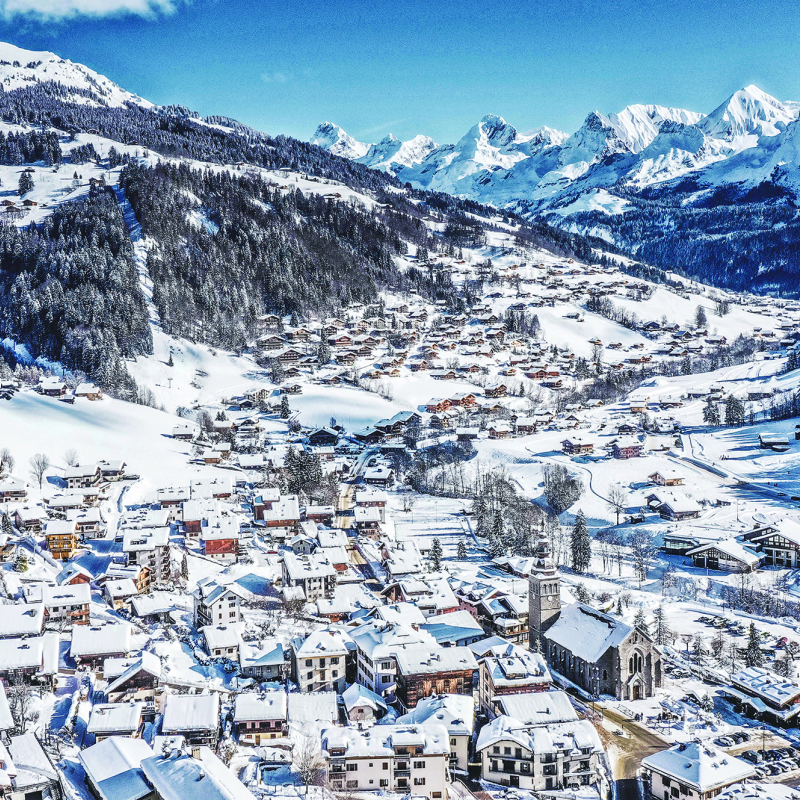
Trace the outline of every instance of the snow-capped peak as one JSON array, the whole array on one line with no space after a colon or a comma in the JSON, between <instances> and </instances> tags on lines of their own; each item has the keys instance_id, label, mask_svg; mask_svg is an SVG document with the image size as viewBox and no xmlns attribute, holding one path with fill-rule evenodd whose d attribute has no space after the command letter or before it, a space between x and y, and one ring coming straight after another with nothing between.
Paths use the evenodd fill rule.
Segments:
<instances>
[{"instance_id":1,"label":"snow-capped peak","mask_svg":"<svg viewBox=\"0 0 800 800\"><path fill-rule=\"evenodd\" d=\"M394 174L407 167L411 167L424 161L438 146L432 138L422 135L418 135L407 141L402 141L390 133L378 143L371 146L368 151L363 157L359 158L359 162L371 167L385 170Z\"/></svg>"},{"instance_id":2,"label":"snow-capped peak","mask_svg":"<svg viewBox=\"0 0 800 800\"><path fill-rule=\"evenodd\" d=\"M153 104L123 89L107 78L87 67L62 58L50 51L33 51L25 50L9 43L0 42L0 87L6 91L30 86L32 82L57 82L68 88L84 90L92 93L97 98L95 102L110 106L120 107L129 102L152 109ZM91 103L92 100L82 95L76 95L76 102Z\"/></svg>"},{"instance_id":3,"label":"snow-capped peak","mask_svg":"<svg viewBox=\"0 0 800 800\"><path fill-rule=\"evenodd\" d=\"M626 107L621 112L609 115L609 120L619 135L628 145L633 153L639 153L649 145L656 137L665 122L679 123L685 125L693 125L703 118L702 114L681 109L671 108L653 105L634 104Z\"/></svg>"},{"instance_id":4,"label":"snow-capped peak","mask_svg":"<svg viewBox=\"0 0 800 800\"><path fill-rule=\"evenodd\" d=\"M367 143L359 142L345 132L339 125L325 121L318 126L311 140L311 144L317 145L336 155L351 159L357 159L365 156L371 145Z\"/></svg>"},{"instance_id":5,"label":"snow-capped peak","mask_svg":"<svg viewBox=\"0 0 800 800\"><path fill-rule=\"evenodd\" d=\"M752 146L762 136L775 136L799 115L796 104L784 104L755 86L751 85L736 92L717 108L700 121L698 125L707 136L731 143L734 150L740 150Z\"/></svg>"}]
</instances>

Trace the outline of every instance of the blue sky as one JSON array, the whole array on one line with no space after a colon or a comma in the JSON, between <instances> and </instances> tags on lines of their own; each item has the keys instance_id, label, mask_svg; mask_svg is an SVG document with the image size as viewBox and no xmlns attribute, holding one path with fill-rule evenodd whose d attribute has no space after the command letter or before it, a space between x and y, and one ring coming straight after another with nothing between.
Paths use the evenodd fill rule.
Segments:
<instances>
[{"instance_id":1,"label":"blue sky","mask_svg":"<svg viewBox=\"0 0 800 800\"><path fill-rule=\"evenodd\" d=\"M497 113L523 131L543 124L573 132L592 108L608 113L635 102L679 106L707 113L738 88L753 83L781 99L800 100L800 15L795 2L742 0L672 0L669 4L628 0L547 0L508 4L482 0L447 2L412 0L282 0L0 0L0 38L31 50L49 50L98 70L124 87L158 103L182 103L204 114L226 114L264 131L309 138L318 122L330 119L361 140L376 141L391 131L403 139L424 132L440 142L454 142L485 113Z\"/></svg>"}]
</instances>

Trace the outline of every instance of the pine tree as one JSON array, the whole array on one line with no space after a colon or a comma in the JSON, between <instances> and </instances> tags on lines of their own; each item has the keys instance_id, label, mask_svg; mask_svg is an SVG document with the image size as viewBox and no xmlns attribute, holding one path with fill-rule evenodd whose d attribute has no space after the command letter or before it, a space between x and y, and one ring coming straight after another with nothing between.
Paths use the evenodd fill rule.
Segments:
<instances>
[{"instance_id":1,"label":"pine tree","mask_svg":"<svg viewBox=\"0 0 800 800\"><path fill-rule=\"evenodd\" d=\"M2 532L8 536L13 535L13 527L10 516L6 513L4 513L2 521Z\"/></svg>"},{"instance_id":2,"label":"pine tree","mask_svg":"<svg viewBox=\"0 0 800 800\"><path fill-rule=\"evenodd\" d=\"M773 666L773 671L779 675L786 678L790 677L791 668L791 663L787 655L783 659L775 658Z\"/></svg>"},{"instance_id":3,"label":"pine tree","mask_svg":"<svg viewBox=\"0 0 800 800\"><path fill-rule=\"evenodd\" d=\"M649 634L649 627L644 609L641 605L637 611L634 620L634 627L638 630L646 634Z\"/></svg>"},{"instance_id":4,"label":"pine tree","mask_svg":"<svg viewBox=\"0 0 800 800\"><path fill-rule=\"evenodd\" d=\"M14 571L22 573L27 572L29 568L28 557L26 551L18 547L14 564Z\"/></svg>"},{"instance_id":5,"label":"pine tree","mask_svg":"<svg viewBox=\"0 0 800 800\"><path fill-rule=\"evenodd\" d=\"M724 666L726 658L725 649L725 637L722 630L718 629L710 644L712 653L716 662L720 666Z\"/></svg>"},{"instance_id":6,"label":"pine tree","mask_svg":"<svg viewBox=\"0 0 800 800\"><path fill-rule=\"evenodd\" d=\"M289 401L288 395L284 394L281 399L280 410L280 417L283 419L289 419L291 411Z\"/></svg>"},{"instance_id":7,"label":"pine tree","mask_svg":"<svg viewBox=\"0 0 800 800\"><path fill-rule=\"evenodd\" d=\"M466 543L463 539L459 541L457 551L457 556L458 560L462 561L466 560L468 556Z\"/></svg>"},{"instance_id":8,"label":"pine tree","mask_svg":"<svg viewBox=\"0 0 800 800\"><path fill-rule=\"evenodd\" d=\"M173 355L171 351L169 357L167 364L167 366L171 367L175 366L174 365Z\"/></svg>"},{"instance_id":9,"label":"pine tree","mask_svg":"<svg viewBox=\"0 0 800 800\"><path fill-rule=\"evenodd\" d=\"M654 638L656 644L661 645L666 643L670 635L670 631L668 626L668 622L666 616L663 606L658 606L653 613L655 623Z\"/></svg>"},{"instance_id":10,"label":"pine tree","mask_svg":"<svg viewBox=\"0 0 800 800\"><path fill-rule=\"evenodd\" d=\"M29 172L23 172L20 177L18 185L18 195L21 197L34 188L34 182Z\"/></svg>"},{"instance_id":11,"label":"pine tree","mask_svg":"<svg viewBox=\"0 0 800 800\"><path fill-rule=\"evenodd\" d=\"M720 414L718 404L709 397L706 401L703 410L703 420L710 426L720 426Z\"/></svg>"},{"instance_id":12,"label":"pine tree","mask_svg":"<svg viewBox=\"0 0 800 800\"><path fill-rule=\"evenodd\" d=\"M764 655L760 648L760 638L753 622L751 622L749 628L748 642L745 657L745 662L747 667L762 667L764 662Z\"/></svg>"},{"instance_id":13,"label":"pine tree","mask_svg":"<svg viewBox=\"0 0 800 800\"><path fill-rule=\"evenodd\" d=\"M183 580L188 582L190 577L189 569L188 554L184 553L183 556L181 566L181 576Z\"/></svg>"},{"instance_id":14,"label":"pine tree","mask_svg":"<svg viewBox=\"0 0 800 800\"><path fill-rule=\"evenodd\" d=\"M743 404L738 398L733 395L729 395L726 400L725 405L725 424L728 426L740 426L745 424L745 413Z\"/></svg>"},{"instance_id":15,"label":"pine tree","mask_svg":"<svg viewBox=\"0 0 800 800\"><path fill-rule=\"evenodd\" d=\"M571 544L572 566L574 571L578 573L582 573L588 569L591 563L591 541L585 516L581 510L578 510L571 536Z\"/></svg>"},{"instance_id":16,"label":"pine tree","mask_svg":"<svg viewBox=\"0 0 800 800\"><path fill-rule=\"evenodd\" d=\"M441 543L438 537L434 537L431 547L430 555L432 571L437 572L441 571L443 552Z\"/></svg>"}]
</instances>

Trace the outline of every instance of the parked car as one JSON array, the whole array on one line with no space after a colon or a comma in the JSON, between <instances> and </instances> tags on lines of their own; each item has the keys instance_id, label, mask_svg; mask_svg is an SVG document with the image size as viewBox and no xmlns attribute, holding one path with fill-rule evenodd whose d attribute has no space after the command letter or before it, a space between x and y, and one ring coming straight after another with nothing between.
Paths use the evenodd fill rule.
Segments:
<instances>
[{"instance_id":1,"label":"parked car","mask_svg":"<svg viewBox=\"0 0 800 800\"><path fill-rule=\"evenodd\" d=\"M762 764L763 758L760 754L755 751L751 750L747 750L740 755L741 758L750 762L754 764Z\"/></svg>"}]
</instances>

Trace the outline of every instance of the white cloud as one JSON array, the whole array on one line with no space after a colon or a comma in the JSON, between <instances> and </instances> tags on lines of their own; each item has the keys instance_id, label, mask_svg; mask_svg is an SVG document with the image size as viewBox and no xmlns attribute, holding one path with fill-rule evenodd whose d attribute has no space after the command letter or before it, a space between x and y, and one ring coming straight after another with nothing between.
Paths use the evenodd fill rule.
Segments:
<instances>
[{"instance_id":1,"label":"white cloud","mask_svg":"<svg viewBox=\"0 0 800 800\"><path fill-rule=\"evenodd\" d=\"M268 72L262 73L261 77L264 82L270 84L286 84L292 77L291 75L279 72Z\"/></svg>"},{"instance_id":2,"label":"white cloud","mask_svg":"<svg viewBox=\"0 0 800 800\"><path fill-rule=\"evenodd\" d=\"M0 13L7 18L22 16L38 18L44 20L58 20L80 16L99 17L130 14L146 17L152 17L158 14L173 14L177 8L174 0L0 0Z\"/></svg>"}]
</instances>

